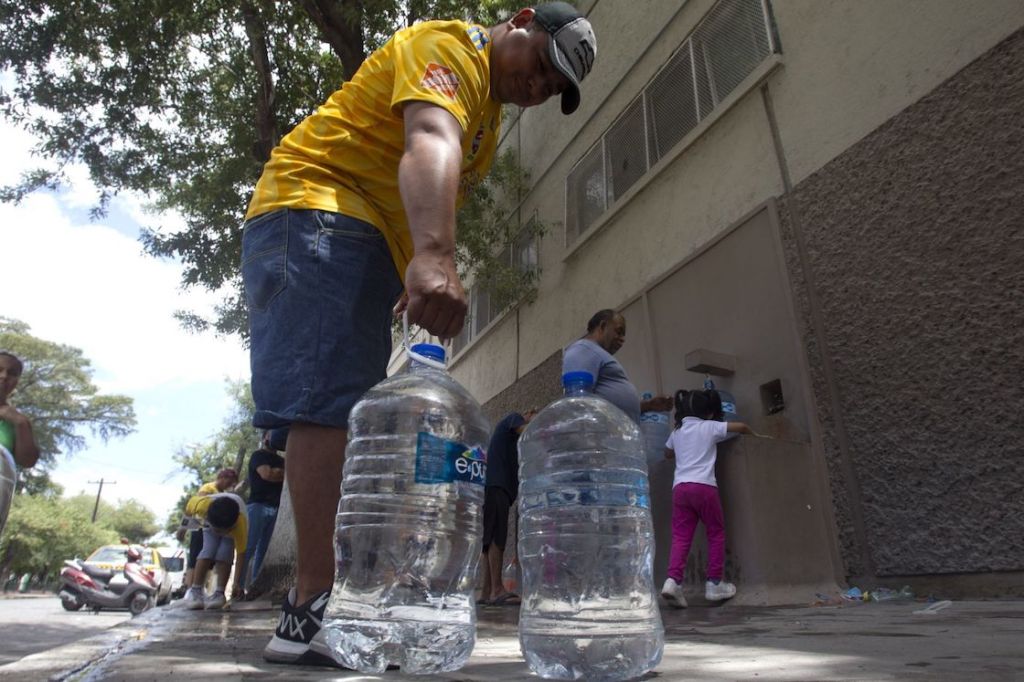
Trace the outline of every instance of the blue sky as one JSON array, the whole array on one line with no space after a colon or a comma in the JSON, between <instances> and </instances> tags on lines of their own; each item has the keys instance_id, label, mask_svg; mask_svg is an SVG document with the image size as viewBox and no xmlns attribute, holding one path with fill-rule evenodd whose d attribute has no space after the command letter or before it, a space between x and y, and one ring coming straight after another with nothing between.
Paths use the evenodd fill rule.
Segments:
<instances>
[{"instance_id":1,"label":"blue sky","mask_svg":"<svg viewBox=\"0 0 1024 682\"><path fill-rule=\"evenodd\" d=\"M133 397L138 424L136 434L106 443L90 435L87 447L69 458L61 457L53 478L66 487L66 494L96 493L96 486L87 483L102 478L118 482L103 490L103 499L112 502L133 496L151 508L161 522L180 495L185 478L176 468L171 457L180 446L207 440L220 426L231 407L224 380L248 379L248 355L237 340L184 332L171 315L179 308L209 311L218 297L200 290L180 290L181 264L144 255L138 236L141 225L151 222L140 197L117 197L107 218L91 221L87 213L98 195L83 169L72 168L70 185L59 193L37 193L16 206L0 203L0 237L3 276L0 285L0 315L26 321L36 337L81 348L94 367L93 379L102 392ZM4 149L5 161L0 167L0 186L14 182L22 171L41 163L30 155L33 139L0 120L0 148ZM182 224L172 215L165 221L172 226Z\"/></svg>"}]
</instances>

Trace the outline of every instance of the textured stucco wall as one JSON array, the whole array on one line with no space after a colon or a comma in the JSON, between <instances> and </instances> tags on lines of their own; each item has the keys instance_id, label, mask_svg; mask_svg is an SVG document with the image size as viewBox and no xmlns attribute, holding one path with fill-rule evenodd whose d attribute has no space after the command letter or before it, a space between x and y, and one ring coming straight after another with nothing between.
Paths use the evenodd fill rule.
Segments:
<instances>
[{"instance_id":1,"label":"textured stucco wall","mask_svg":"<svg viewBox=\"0 0 1024 682\"><path fill-rule=\"evenodd\" d=\"M830 470L842 551L849 574L882 576L1024 570L1024 266L1024 31L1018 31L795 187L783 216L789 268L805 322L804 333ZM807 286L813 287L818 303L821 337L811 328ZM806 246L806 262L802 263L794 242L799 232Z\"/></svg>"},{"instance_id":2,"label":"textured stucco wall","mask_svg":"<svg viewBox=\"0 0 1024 682\"><path fill-rule=\"evenodd\" d=\"M521 412L532 407L542 408L562 396L561 378L561 366L562 354L559 350L507 388L482 405L484 412L494 425L509 412L516 411Z\"/></svg>"}]
</instances>

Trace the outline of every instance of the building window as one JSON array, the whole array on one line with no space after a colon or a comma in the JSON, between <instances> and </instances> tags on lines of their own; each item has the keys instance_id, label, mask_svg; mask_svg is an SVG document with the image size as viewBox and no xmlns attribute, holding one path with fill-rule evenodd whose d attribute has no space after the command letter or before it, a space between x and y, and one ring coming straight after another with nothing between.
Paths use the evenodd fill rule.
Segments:
<instances>
[{"instance_id":1,"label":"building window","mask_svg":"<svg viewBox=\"0 0 1024 682\"><path fill-rule=\"evenodd\" d=\"M704 119L766 59L777 50L771 27L770 11L767 0L719 0L666 63L597 142L571 170L566 180L566 246L571 245L664 156Z\"/></svg>"},{"instance_id":2,"label":"building window","mask_svg":"<svg viewBox=\"0 0 1024 682\"><path fill-rule=\"evenodd\" d=\"M467 318L460 334L452 340L452 357L456 355L487 328L492 322L500 317L511 305L501 309L494 305L489 292L480 285L473 285L468 292L468 309ZM538 266L538 239L532 225L527 225L512 241L511 246L504 249L501 256L506 262L523 272L536 270ZM537 220L535 215L530 221Z\"/></svg>"},{"instance_id":3,"label":"building window","mask_svg":"<svg viewBox=\"0 0 1024 682\"><path fill-rule=\"evenodd\" d=\"M567 200L566 245L573 243L584 230L604 213L607 207L606 200L607 196L605 179L603 139L580 161L570 173L567 180Z\"/></svg>"}]
</instances>

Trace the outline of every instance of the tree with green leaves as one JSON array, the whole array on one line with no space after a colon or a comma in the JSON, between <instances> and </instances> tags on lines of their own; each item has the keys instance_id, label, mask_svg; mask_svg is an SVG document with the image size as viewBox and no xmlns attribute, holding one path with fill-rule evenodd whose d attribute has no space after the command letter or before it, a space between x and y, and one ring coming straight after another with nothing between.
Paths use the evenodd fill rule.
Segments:
<instances>
[{"instance_id":1,"label":"tree with green leaves","mask_svg":"<svg viewBox=\"0 0 1024 682\"><path fill-rule=\"evenodd\" d=\"M226 292L213 320L182 310L177 316L187 327L248 336L247 316L238 271L242 220L251 190L277 141L351 76L369 53L399 28L423 19L463 17L489 26L520 3L509 0L301 0L295 3L260 0L36 0L0 0L0 68L12 73L15 85L0 89L0 114L38 137L37 155L48 162L24 175L18 183L0 191L0 199L16 201L33 191L60 187L69 164L84 164L102 197L94 212L101 215L114 194L133 191L149 198L156 212L142 239L150 255L178 257L184 265L183 284ZM507 289L509 300L530 293L532 285L493 257L512 247L519 230L493 230L481 207L494 199L482 185L479 205L460 214L459 240L486 245L459 249L462 273ZM163 210L183 215L187 227L172 232L160 224Z\"/></svg>"},{"instance_id":2,"label":"tree with green leaves","mask_svg":"<svg viewBox=\"0 0 1024 682\"><path fill-rule=\"evenodd\" d=\"M87 556L99 546L120 542L118 532L104 524L92 524L90 514L74 501L51 495L17 495L14 499L3 536L0 540L0 576L6 578L12 571L17 574L30 573L46 579L56 575L65 559Z\"/></svg>"},{"instance_id":3,"label":"tree with green leaves","mask_svg":"<svg viewBox=\"0 0 1024 682\"><path fill-rule=\"evenodd\" d=\"M78 512L91 518L94 508L96 512L95 523L114 531L121 538L127 539L130 543L143 543L157 533L160 529L153 511L143 503L133 498L118 501L116 506L104 500L99 500L98 506L94 495L81 493L66 499L67 504Z\"/></svg>"},{"instance_id":4,"label":"tree with green leaves","mask_svg":"<svg viewBox=\"0 0 1024 682\"><path fill-rule=\"evenodd\" d=\"M178 527L186 502L202 484L212 481L220 469L230 466L241 468L245 457L259 447L261 432L252 426L252 416L255 409L249 383L245 381L226 380L226 392L231 400L232 409L224 419L219 430L207 440L179 447L173 458L181 470L189 474L191 478L184 488L178 503L165 521L164 530L171 534ZM239 474L240 480L246 477L243 469Z\"/></svg>"},{"instance_id":5,"label":"tree with green leaves","mask_svg":"<svg viewBox=\"0 0 1024 682\"><path fill-rule=\"evenodd\" d=\"M143 543L160 530L154 512L142 502L133 498L121 500L109 519L106 523L122 537L133 543Z\"/></svg>"},{"instance_id":6,"label":"tree with green leaves","mask_svg":"<svg viewBox=\"0 0 1024 682\"><path fill-rule=\"evenodd\" d=\"M0 317L0 347L12 352L24 362L24 371L10 402L31 420L36 441L41 452L39 461L33 469L23 470L19 478L19 491L39 492L52 486L48 473L56 463L58 455L70 455L84 447L87 431L105 441L132 433L136 423L132 399L126 396L101 394L93 382L91 363L78 348L41 339L32 335L28 324L16 320Z\"/></svg>"}]
</instances>

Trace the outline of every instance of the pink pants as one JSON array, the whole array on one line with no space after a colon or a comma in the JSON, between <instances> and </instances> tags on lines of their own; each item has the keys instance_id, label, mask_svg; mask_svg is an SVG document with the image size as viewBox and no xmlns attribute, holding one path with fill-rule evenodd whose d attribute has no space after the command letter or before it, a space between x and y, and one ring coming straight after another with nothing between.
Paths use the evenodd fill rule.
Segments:
<instances>
[{"instance_id":1,"label":"pink pants","mask_svg":"<svg viewBox=\"0 0 1024 682\"><path fill-rule=\"evenodd\" d=\"M688 555L698 522L704 522L708 545L707 580L720 580L723 576L725 552L725 533L723 513L717 487L698 483L680 483L673 488L672 542L667 575L678 583L682 584Z\"/></svg>"}]
</instances>

